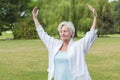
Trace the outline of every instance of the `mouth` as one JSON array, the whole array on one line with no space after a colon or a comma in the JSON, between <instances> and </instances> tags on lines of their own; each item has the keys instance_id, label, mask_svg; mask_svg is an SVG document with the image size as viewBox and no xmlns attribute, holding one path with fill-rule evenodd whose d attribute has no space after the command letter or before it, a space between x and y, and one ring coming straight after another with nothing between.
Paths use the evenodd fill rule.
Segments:
<instances>
[{"instance_id":1,"label":"mouth","mask_svg":"<svg viewBox=\"0 0 120 80\"><path fill-rule=\"evenodd\" d=\"M61 36L61 38L65 38L67 36Z\"/></svg>"}]
</instances>

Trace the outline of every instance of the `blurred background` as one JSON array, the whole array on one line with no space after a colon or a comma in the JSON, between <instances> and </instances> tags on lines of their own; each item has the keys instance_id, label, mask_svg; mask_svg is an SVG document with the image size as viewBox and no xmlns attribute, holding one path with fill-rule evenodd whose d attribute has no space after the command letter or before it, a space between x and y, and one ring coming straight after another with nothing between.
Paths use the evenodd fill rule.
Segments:
<instances>
[{"instance_id":1,"label":"blurred background","mask_svg":"<svg viewBox=\"0 0 120 80\"><path fill-rule=\"evenodd\" d=\"M74 24L76 31L75 36L75 40L79 39L84 36L86 32L90 29L91 26L93 21L93 17L92 13L88 9L87 5L92 5L96 10L98 14L98 37L99 37L91 48L86 57L86 60L88 68L90 72L90 74L93 80L120 80L120 0L0 0L0 80L47 80L47 75L48 75L47 71L48 63L48 53L47 49L40 39L38 39L38 37L33 20L32 19L32 9L36 6L38 7L39 11L38 19L43 27L48 34L57 38L59 38L58 34L57 29L58 24L63 21L72 21Z\"/></svg>"},{"instance_id":2,"label":"blurred background","mask_svg":"<svg viewBox=\"0 0 120 80\"><path fill-rule=\"evenodd\" d=\"M88 31L92 25L93 17L92 13L89 11L87 6L88 4L93 6L97 11L98 15L98 36L101 37L107 37L112 35L115 37L120 37L119 35L120 33L120 0L0 0L0 39L34 39L38 38L34 25L31 14L32 10L35 6L37 6L39 10L39 15L38 17L40 22L44 28L48 33L49 34L53 36L58 36L57 27L60 22L65 21L71 21L74 23L76 31L75 36L76 37L82 37L86 31Z\"/></svg>"}]
</instances>

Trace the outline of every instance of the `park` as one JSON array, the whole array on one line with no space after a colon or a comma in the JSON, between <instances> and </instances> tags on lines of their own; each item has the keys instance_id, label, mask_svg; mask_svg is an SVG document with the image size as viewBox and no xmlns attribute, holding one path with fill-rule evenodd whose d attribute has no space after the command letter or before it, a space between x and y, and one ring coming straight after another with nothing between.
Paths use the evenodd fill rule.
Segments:
<instances>
[{"instance_id":1,"label":"park","mask_svg":"<svg viewBox=\"0 0 120 80\"><path fill-rule=\"evenodd\" d=\"M3 5L1 3L0 19L1 24L0 25L0 80L47 80L48 78L48 74L47 70L48 66L48 51L44 44L43 43L39 38L35 28L35 26L33 22L31 12L34 6L38 6L39 10L40 10L39 17L40 22L43 26L43 27L48 34L56 38L59 38L57 31L57 27L59 22L66 20L69 20L73 22L75 26L76 31L74 40L76 41L82 38L85 34L90 28L92 24L92 14L88 12L86 5L90 4L94 6L98 13L98 37L95 42L92 46L89 51L85 56L86 61L90 75L92 78L92 80L120 80L120 75L119 77L120 71L120 18L120 13L119 15L120 9L119 10L120 4L120 0L112 1L114 2L109 3L108 0L89 0L91 1L83 0L68 0L68 2L64 0L51 0L51 3L46 0L40 1L42 0L28 0L24 1L24 0L14 2L5 0L0 0ZM19 13L16 12L17 9ZM19 5L19 7L16 6ZM4 6L7 5L9 6Z\"/></svg>"},{"instance_id":2,"label":"park","mask_svg":"<svg viewBox=\"0 0 120 80\"><path fill-rule=\"evenodd\" d=\"M42 40L35 39L37 40L14 40L0 41L0 80L47 80L47 73L48 53L47 49L41 41ZM120 72L120 44L120 38L98 38L94 44L93 45L89 52L86 56L87 65L93 80L119 80L120 78L119 76Z\"/></svg>"}]
</instances>

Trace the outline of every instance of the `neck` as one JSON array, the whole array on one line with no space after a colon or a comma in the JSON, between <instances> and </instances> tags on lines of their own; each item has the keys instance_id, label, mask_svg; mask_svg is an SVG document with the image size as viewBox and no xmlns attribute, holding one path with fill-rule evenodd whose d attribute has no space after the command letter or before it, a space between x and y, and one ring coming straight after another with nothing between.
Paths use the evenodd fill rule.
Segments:
<instances>
[{"instance_id":1,"label":"neck","mask_svg":"<svg viewBox=\"0 0 120 80\"><path fill-rule=\"evenodd\" d=\"M63 46L68 46L70 40L64 40L63 42Z\"/></svg>"}]
</instances>

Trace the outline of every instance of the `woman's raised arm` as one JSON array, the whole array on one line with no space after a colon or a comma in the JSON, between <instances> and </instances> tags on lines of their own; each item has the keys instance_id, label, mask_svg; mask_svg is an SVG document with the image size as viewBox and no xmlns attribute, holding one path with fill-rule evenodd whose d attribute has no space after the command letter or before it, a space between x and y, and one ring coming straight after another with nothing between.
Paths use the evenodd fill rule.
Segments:
<instances>
[{"instance_id":1,"label":"woman's raised arm","mask_svg":"<svg viewBox=\"0 0 120 80\"><path fill-rule=\"evenodd\" d=\"M40 24L37 17L38 15L39 10L37 9L39 8L35 7L34 8L32 12L33 21L34 21L36 28L40 25Z\"/></svg>"},{"instance_id":2,"label":"woman's raised arm","mask_svg":"<svg viewBox=\"0 0 120 80\"><path fill-rule=\"evenodd\" d=\"M97 12L96 11L92 6L88 5L89 10L93 13L94 18L92 26L93 29L96 29L97 27Z\"/></svg>"}]
</instances>

